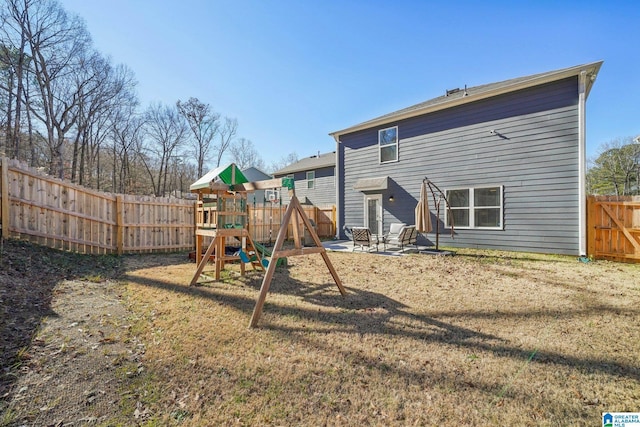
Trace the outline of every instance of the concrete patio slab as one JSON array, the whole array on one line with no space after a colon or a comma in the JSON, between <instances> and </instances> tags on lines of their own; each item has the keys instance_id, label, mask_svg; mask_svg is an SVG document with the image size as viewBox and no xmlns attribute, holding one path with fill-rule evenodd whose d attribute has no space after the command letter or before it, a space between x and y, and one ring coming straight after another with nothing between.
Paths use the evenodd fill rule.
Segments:
<instances>
[{"instance_id":1,"label":"concrete patio slab","mask_svg":"<svg viewBox=\"0 0 640 427\"><path fill-rule=\"evenodd\" d=\"M409 254L424 253L432 253L442 255L441 251L437 252L434 249L427 246L421 246L419 245L417 249L414 245L408 247L403 251L395 247L384 249L382 244L379 245L379 249L377 252L374 248L368 251L366 249L362 251L358 245L354 251L354 246L352 240L333 240L329 241L323 241L323 246L327 251L347 252L358 252L392 256L400 256Z\"/></svg>"}]
</instances>

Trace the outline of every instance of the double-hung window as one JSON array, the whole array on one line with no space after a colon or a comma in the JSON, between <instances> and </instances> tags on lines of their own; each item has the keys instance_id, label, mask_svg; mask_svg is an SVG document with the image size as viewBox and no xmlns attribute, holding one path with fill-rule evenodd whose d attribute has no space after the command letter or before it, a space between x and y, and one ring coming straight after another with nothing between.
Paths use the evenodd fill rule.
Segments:
<instances>
[{"instance_id":1,"label":"double-hung window","mask_svg":"<svg viewBox=\"0 0 640 427\"><path fill-rule=\"evenodd\" d=\"M306 172L307 188L309 189L313 189L315 184L315 171L308 171Z\"/></svg>"},{"instance_id":2,"label":"double-hung window","mask_svg":"<svg viewBox=\"0 0 640 427\"><path fill-rule=\"evenodd\" d=\"M379 130L378 136L379 142L379 155L380 163L393 162L398 161L398 126L387 128Z\"/></svg>"},{"instance_id":3,"label":"double-hung window","mask_svg":"<svg viewBox=\"0 0 640 427\"><path fill-rule=\"evenodd\" d=\"M451 208L451 212L447 211L446 218L446 224L449 228L452 224L452 218L454 228L503 229L503 186L496 186L494 187L480 187L460 189L451 189L446 192L447 199Z\"/></svg>"}]
</instances>

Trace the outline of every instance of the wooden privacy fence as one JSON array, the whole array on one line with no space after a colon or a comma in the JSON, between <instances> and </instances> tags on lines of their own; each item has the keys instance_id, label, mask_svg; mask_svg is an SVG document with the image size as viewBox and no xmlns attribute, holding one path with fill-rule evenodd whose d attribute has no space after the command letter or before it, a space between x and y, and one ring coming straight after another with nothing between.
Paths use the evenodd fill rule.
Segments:
<instances>
[{"instance_id":1,"label":"wooden privacy fence","mask_svg":"<svg viewBox=\"0 0 640 427\"><path fill-rule=\"evenodd\" d=\"M607 259L615 261L634 262L640 262L640 196L626 196L622 197L610 196L588 196L587 203L588 255L597 259Z\"/></svg>"},{"instance_id":2,"label":"wooden privacy fence","mask_svg":"<svg viewBox=\"0 0 640 427\"><path fill-rule=\"evenodd\" d=\"M2 225L2 238L12 237L28 240L50 247L82 253L94 254L179 251L192 249L195 245L194 234L194 220L195 202L188 200L112 194L103 193L65 182L43 174L16 161L2 157L0 175L1 198L0 221Z\"/></svg>"},{"instance_id":3,"label":"wooden privacy fence","mask_svg":"<svg viewBox=\"0 0 640 427\"><path fill-rule=\"evenodd\" d=\"M82 253L95 254L153 252L192 250L195 246L195 221L196 201L190 200L104 193L68 183L44 174L17 161L2 157L0 164L0 221L3 239L11 237L28 240L49 247ZM268 205L264 206L249 206L248 228L255 242L274 243L287 206ZM316 225L316 232L321 237L335 237L336 207L327 208L303 206L305 213ZM294 234L289 225L289 237Z\"/></svg>"},{"instance_id":4,"label":"wooden privacy fence","mask_svg":"<svg viewBox=\"0 0 640 427\"><path fill-rule=\"evenodd\" d=\"M262 243L268 243L275 242L284 214L288 206L284 205L275 204L273 205L255 206L249 205L248 216L248 229L254 241ZM336 206L321 208L310 205L302 205L302 208L307 217L315 224L317 235L321 238L333 238L336 234ZM290 223L288 227L287 240L293 237L293 225ZM298 219L301 231L302 229L302 220Z\"/></svg>"}]
</instances>

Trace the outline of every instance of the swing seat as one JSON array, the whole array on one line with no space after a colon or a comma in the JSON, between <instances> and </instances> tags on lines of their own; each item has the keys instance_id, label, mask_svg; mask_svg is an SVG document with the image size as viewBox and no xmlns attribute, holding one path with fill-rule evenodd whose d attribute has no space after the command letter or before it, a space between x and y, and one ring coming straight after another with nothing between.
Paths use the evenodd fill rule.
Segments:
<instances>
[{"instance_id":1,"label":"swing seat","mask_svg":"<svg viewBox=\"0 0 640 427\"><path fill-rule=\"evenodd\" d=\"M252 255L250 258L244 251L240 251L239 254L239 256L242 262L245 263L250 263L258 260L256 255Z\"/></svg>"}]
</instances>

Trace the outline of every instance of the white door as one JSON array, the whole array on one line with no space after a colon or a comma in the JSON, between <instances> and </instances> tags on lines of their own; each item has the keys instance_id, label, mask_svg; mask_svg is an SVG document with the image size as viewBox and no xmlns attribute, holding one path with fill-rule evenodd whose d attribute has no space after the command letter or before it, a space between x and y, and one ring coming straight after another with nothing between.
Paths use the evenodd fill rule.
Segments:
<instances>
[{"instance_id":1,"label":"white door","mask_svg":"<svg viewBox=\"0 0 640 427\"><path fill-rule=\"evenodd\" d=\"M364 209L365 225L370 229L372 234L382 234L382 194L376 195L365 195L365 205Z\"/></svg>"}]
</instances>

